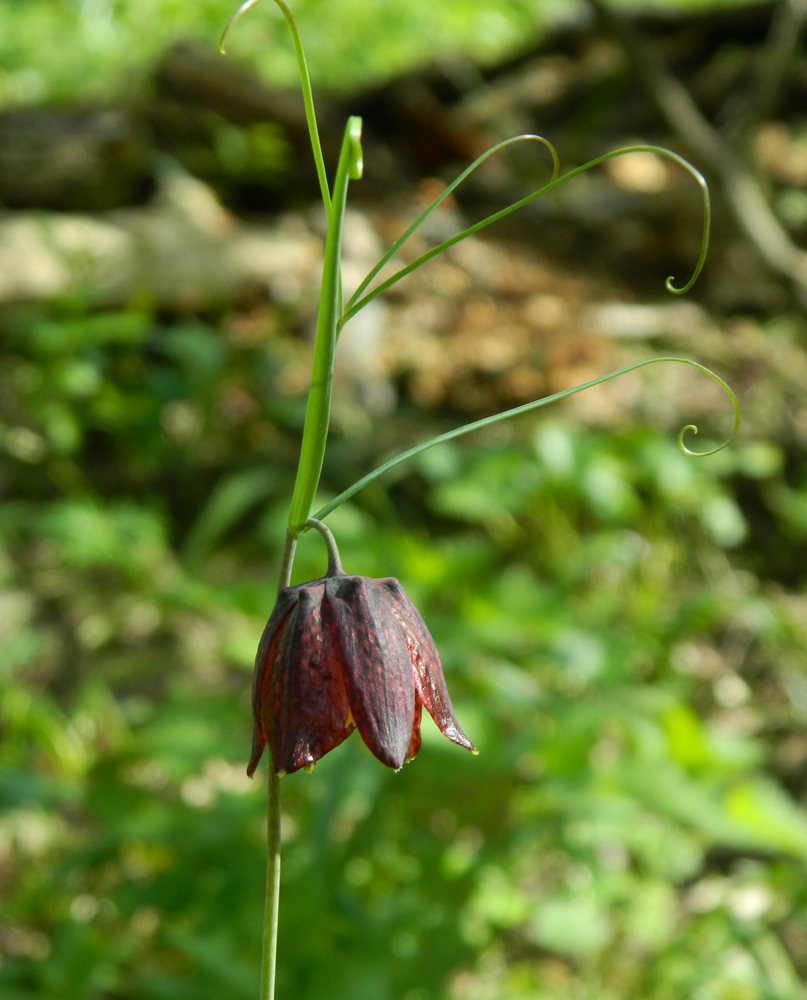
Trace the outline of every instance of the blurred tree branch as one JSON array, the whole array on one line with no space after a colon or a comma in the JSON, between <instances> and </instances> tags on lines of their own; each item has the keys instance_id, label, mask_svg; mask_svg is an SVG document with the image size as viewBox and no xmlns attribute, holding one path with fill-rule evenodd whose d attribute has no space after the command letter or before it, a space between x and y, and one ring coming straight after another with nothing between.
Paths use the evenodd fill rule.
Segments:
<instances>
[{"instance_id":1,"label":"blurred tree branch","mask_svg":"<svg viewBox=\"0 0 807 1000\"><path fill-rule=\"evenodd\" d=\"M788 283L793 290L802 308L807 309L807 253L795 245L770 206L743 152L706 119L685 87L666 67L653 47L626 18L613 10L606 0L589 0L608 29L623 46L639 78L663 116L689 150L719 179L725 198L737 224L769 269ZM805 13L803 0L785 0L787 11L777 16L765 47L767 58L773 50L781 64L786 63L786 53L795 51L796 39L783 37L784 26L800 27ZM766 68L763 56L757 81L761 91L746 119L749 128L754 115L768 111L785 75L786 65Z\"/></svg>"},{"instance_id":2,"label":"blurred tree branch","mask_svg":"<svg viewBox=\"0 0 807 1000\"><path fill-rule=\"evenodd\" d=\"M773 114L794 63L807 15L807 0L780 0L773 17L767 39L755 62L745 97L734 114L727 114L726 134L740 141L747 140L752 129Z\"/></svg>"}]
</instances>

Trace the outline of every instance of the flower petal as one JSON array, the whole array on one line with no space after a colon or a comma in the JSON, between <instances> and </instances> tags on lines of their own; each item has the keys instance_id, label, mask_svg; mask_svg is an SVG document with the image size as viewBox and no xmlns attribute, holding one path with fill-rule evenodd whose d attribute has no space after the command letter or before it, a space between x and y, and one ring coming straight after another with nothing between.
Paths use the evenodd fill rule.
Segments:
<instances>
[{"instance_id":1,"label":"flower petal","mask_svg":"<svg viewBox=\"0 0 807 1000\"><path fill-rule=\"evenodd\" d=\"M422 744L422 741L420 729L422 712L422 702L416 690L415 699L415 714L410 743L406 756L406 762L411 761L417 754Z\"/></svg>"},{"instance_id":2,"label":"flower petal","mask_svg":"<svg viewBox=\"0 0 807 1000\"><path fill-rule=\"evenodd\" d=\"M300 768L314 763L340 743L351 733L355 725L349 720L348 701L343 680L338 646L331 622L323 622L321 606L325 587L321 584L301 589L296 607L289 617L280 635L274 660L269 697L264 701L263 721L272 743L275 770L279 773L292 773Z\"/></svg>"},{"instance_id":3,"label":"flower petal","mask_svg":"<svg viewBox=\"0 0 807 1000\"><path fill-rule=\"evenodd\" d=\"M271 674L271 666L274 660L277 640L289 614L297 602L299 587L285 589L281 591L260 639L254 666L252 697L253 729L252 749L247 771L248 776L252 777L263 753L267 740L266 731L263 726L261 707L264 700L264 691L268 685Z\"/></svg>"},{"instance_id":4,"label":"flower petal","mask_svg":"<svg viewBox=\"0 0 807 1000\"><path fill-rule=\"evenodd\" d=\"M414 674L416 688L422 702L442 733L452 741L474 752L475 748L462 730L455 718L450 698L445 683L438 651L421 616L397 580L392 578L377 581L387 592L390 606L399 622L406 637L411 664Z\"/></svg>"},{"instance_id":5,"label":"flower petal","mask_svg":"<svg viewBox=\"0 0 807 1000\"><path fill-rule=\"evenodd\" d=\"M355 576L334 576L326 580L323 619L332 621L340 654L344 683L353 718L365 743L377 758L396 770L403 765L411 743L415 716L415 687L406 638L397 617L391 610L386 590L374 580Z\"/></svg>"}]
</instances>

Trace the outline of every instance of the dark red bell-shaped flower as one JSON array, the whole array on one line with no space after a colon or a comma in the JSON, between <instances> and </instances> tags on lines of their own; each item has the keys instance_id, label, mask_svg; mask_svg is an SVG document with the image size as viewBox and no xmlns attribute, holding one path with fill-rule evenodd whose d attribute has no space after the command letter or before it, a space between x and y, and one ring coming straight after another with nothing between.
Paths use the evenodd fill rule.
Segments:
<instances>
[{"instance_id":1,"label":"dark red bell-shaped flower","mask_svg":"<svg viewBox=\"0 0 807 1000\"><path fill-rule=\"evenodd\" d=\"M327 527L316 522L329 544L329 565L326 577L282 589L259 644L255 665L252 701L254 722L252 751L247 774L253 775L268 740L276 773L291 773L302 767L311 767L357 728L369 749L383 764L396 769L415 756L421 746L420 723L424 705L444 735L457 744L476 751L455 720L438 653L424 622L396 579L375 579L344 574Z\"/></svg>"}]
</instances>

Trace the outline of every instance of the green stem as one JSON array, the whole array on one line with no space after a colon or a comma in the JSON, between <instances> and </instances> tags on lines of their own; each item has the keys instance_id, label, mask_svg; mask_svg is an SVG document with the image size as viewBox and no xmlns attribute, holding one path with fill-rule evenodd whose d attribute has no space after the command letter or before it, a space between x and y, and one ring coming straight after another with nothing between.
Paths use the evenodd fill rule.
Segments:
<instances>
[{"instance_id":1,"label":"green stem","mask_svg":"<svg viewBox=\"0 0 807 1000\"><path fill-rule=\"evenodd\" d=\"M689 359L670 357L658 357L637 362L577 386L464 425L439 435L404 452L384 463L355 483L315 513L314 519L321 520L364 487L381 475L426 450L497 422L517 416L547 405L642 367L662 362L680 363L690 366L708 375L724 389L731 399L735 415L734 426L729 436L718 446L703 452L692 451L684 443L683 438L688 430L698 433L697 426L689 424L679 432L678 443L685 453L694 457L705 457L716 453L729 445L738 432L740 424L740 408L734 393L724 380L704 366Z\"/></svg>"},{"instance_id":2,"label":"green stem","mask_svg":"<svg viewBox=\"0 0 807 1000\"><path fill-rule=\"evenodd\" d=\"M275 773L270 747L268 748L269 756L268 776L267 843L267 869L264 926L262 953L260 1000L274 1000L275 992L277 938L279 907L280 865L280 776Z\"/></svg>"},{"instance_id":3,"label":"green stem","mask_svg":"<svg viewBox=\"0 0 807 1000\"><path fill-rule=\"evenodd\" d=\"M290 584L291 575L294 555L297 543L297 536L287 531L280 566L278 586L278 593Z\"/></svg>"},{"instance_id":4,"label":"green stem","mask_svg":"<svg viewBox=\"0 0 807 1000\"><path fill-rule=\"evenodd\" d=\"M288 521L288 533L294 538L304 530L319 481L324 455L329 423L337 322L339 308L341 243L348 182L361 176L361 118L351 117L347 123L334 184L334 195L328 222L311 380L305 418L300 457Z\"/></svg>"}]
</instances>

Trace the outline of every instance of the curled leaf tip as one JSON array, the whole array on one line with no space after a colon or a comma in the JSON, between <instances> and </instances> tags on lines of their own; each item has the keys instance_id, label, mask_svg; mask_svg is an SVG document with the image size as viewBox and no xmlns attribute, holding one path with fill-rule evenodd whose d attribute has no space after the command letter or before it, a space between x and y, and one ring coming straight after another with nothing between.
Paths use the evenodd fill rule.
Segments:
<instances>
[{"instance_id":1,"label":"curled leaf tip","mask_svg":"<svg viewBox=\"0 0 807 1000\"><path fill-rule=\"evenodd\" d=\"M257 3L257 0L245 0L231 16L227 22L221 34L219 41L219 50L222 55L226 54L225 47L225 39L230 29L237 20L249 9Z\"/></svg>"},{"instance_id":2,"label":"curled leaf tip","mask_svg":"<svg viewBox=\"0 0 807 1000\"><path fill-rule=\"evenodd\" d=\"M674 286L674 276L669 276L665 281L665 287L668 292L675 295L682 295L691 289L698 277L702 266L702 260L698 265L692 276L686 284L680 287Z\"/></svg>"},{"instance_id":3,"label":"curled leaf tip","mask_svg":"<svg viewBox=\"0 0 807 1000\"><path fill-rule=\"evenodd\" d=\"M678 442L679 446L683 452L689 455L696 455L699 453L690 450L684 442L684 438L687 432L690 431L695 435L699 433L697 425L689 424L681 429L678 436Z\"/></svg>"},{"instance_id":4,"label":"curled leaf tip","mask_svg":"<svg viewBox=\"0 0 807 1000\"><path fill-rule=\"evenodd\" d=\"M703 372L713 379L727 394L733 406L735 418L733 427L726 439L715 447L704 451L697 451L690 448L684 442L685 435L690 431L695 435L699 433L697 425L689 424L682 428L678 436L678 444L682 451L690 457L706 457L716 454L731 444L739 431L741 415L739 403L735 394L729 385L715 373L699 363L686 359L666 359L675 360L687 364Z\"/></svg>"},{"instance_id":5,"label":"curled leaf tip","mask_svg":"<svg viewBox=\"0 0 807 1000\"><path fill-rule=\"evenodd\" d=\"M560 168L559 158L556 150L553 144L547 139L542 136L534 134L523 134L506 141L500 146L514 142L526 140L536 141L542 144L550 153L552 160L553 168L549 183L553 182L557 179Z\"/></svg>"},{"instance_id":6,"label":"curled leaf tip","mask_svg":"<svg viewBox=\"0 0 807 1000\"><path fill-rule=\"evenodd\" d=\"M634 153L650 153L671 160L680 166L694 179L701 189L703 214L702 225L701 246L697 262L690 278L682 287L675 287L674 276L669 276L665 282L665 287L668 292L677 295L684 294L692 288L702 271L708 250L711 221L711 206L708 186L704 177L691 163L676 153L664 147L643 144L624 147L602 155L569 172L560 179L561 182L612 158Z\"/></svg>"}]
</instances>

